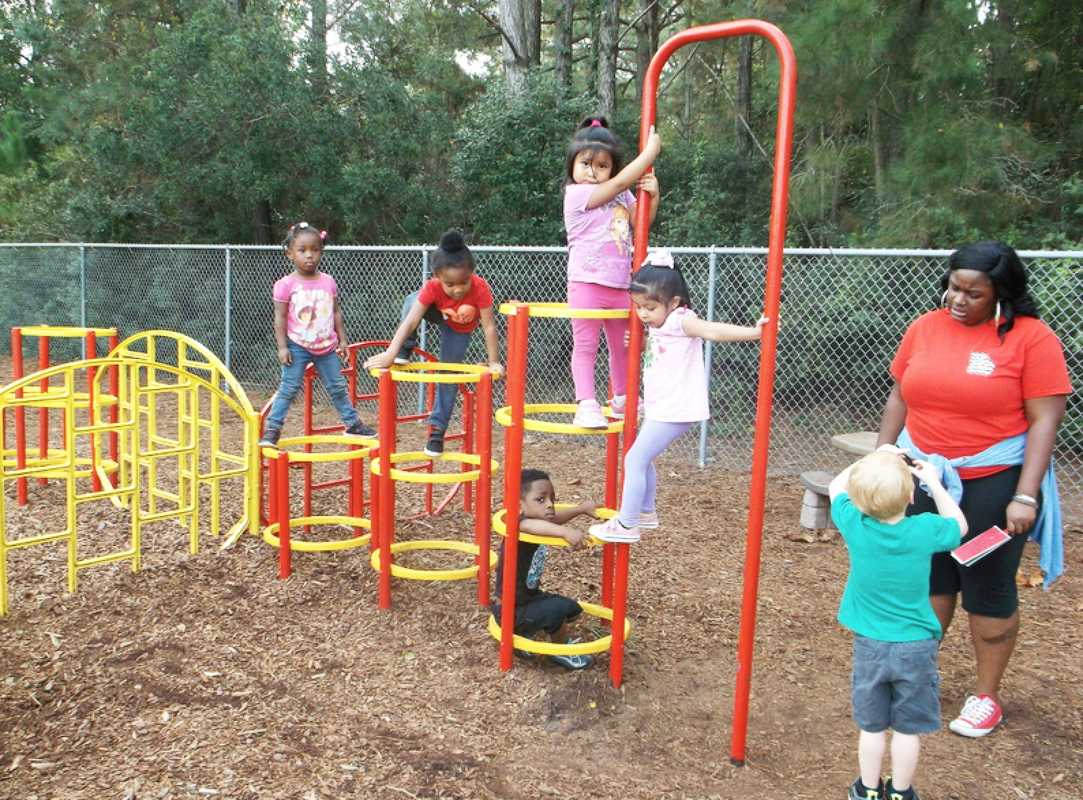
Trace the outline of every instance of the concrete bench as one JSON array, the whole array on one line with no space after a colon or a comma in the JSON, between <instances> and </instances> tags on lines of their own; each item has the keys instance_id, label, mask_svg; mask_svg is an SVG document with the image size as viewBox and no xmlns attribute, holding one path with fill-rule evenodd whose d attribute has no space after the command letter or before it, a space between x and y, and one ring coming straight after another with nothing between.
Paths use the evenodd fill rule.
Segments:
<instances>
[{"instance_id":1,"label":"concrete bench","mask_svg":"<svg viewBox=\"0 0 1083 800\"><path fill-rule=\"evenodd\" d=\"M800 480L805 489L803 497L800 518L800 523L802 527L813 530L833 527L830 518L830 502L828 496L828 487L834 476L830 473L825 471L807 471L800 474Z\"/></svg>"}]
</instances>

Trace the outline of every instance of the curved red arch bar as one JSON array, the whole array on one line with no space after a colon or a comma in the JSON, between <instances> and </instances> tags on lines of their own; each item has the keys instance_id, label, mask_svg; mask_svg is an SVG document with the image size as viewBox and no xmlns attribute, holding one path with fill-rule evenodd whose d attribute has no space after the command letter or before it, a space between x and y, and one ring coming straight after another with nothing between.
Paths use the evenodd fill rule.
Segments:
<instances>
[{"instance_id":1,"label":"curved red arch bar","mask_svg":"<svg viewBox=\"0 0 1083 800\"><path fill-rule=\"evenodd\" d=\"M744 764L763 526L770 426L777 351L777 335L782 277L797 77L796 60L792 46L780 29L764 21L749 19L694 27L677 34L663 44L650 63L644 83L640 137L640 150L644 146L656 116L656 99L660 72L674 51L688 44L720 38L747 35L761 36L771 42L779 59L780 75L765 291L765 313L771 320L764 330L761 349L747 532L743 590L730 759L737 764ZM639 392L639 368L642 345L642 327L631 325L624 449L625 455L634 440ZM633 265L638 266L646 256L649 227L649 211L645 193L640 191L637 204ZM617 619L616 607L612 627L615 639L623 627L623 619Z\"/></svg>"}]
</instances>

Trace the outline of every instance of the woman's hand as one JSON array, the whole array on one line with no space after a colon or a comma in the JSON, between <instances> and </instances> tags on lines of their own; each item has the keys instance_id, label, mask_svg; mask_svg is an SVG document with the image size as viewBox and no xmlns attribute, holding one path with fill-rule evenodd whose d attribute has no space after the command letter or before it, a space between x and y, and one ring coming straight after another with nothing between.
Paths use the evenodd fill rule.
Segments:
<instances>
[{"instance_id":1,"label":"woman's hand","mask_svg":"<svg viewBox=\"0 0 1083 800\"><path fill-rule=\"evenodd\" d=\"M487 364L488 368L493 374L493 379L496 380L502 378L504 374L504 370L502 364L497 361L492 361Z\"/></svg>"},{"instance_id":2,"label":"woman's hand","mask_svg":"<svg viewBox=\"0 0 1083 800\"><path fill-rule=\"evenodd\" d=\"M387 369L393 363L394 355L389 349L366 359L363 365L363 369L367 370L374 369Z\"/></svg>"},{"instance_id":3,"label":"woman's hand","mask_svg":"<svg viewBox=\"0 0 1083 800\"><path fill-rule=\"evenodd\" d=\"M336 352L340 359L344 362L348 362L348 349L346 345L340 341L339 345L336 348Z\"/></svg>"},{"instance_id":4,"label":"woman's hand","mask_svg":"<svg viewBox=\"0 0 1083 800\"><path fill-rule=\"evenodd\" d=\"M288 347L281 347L277 349L278 359L282 365L290 365L292 362L292 357Z\"/></svg>"},{"instance_id":5,"label":"woman's hand","mask_svg":"<svg viewBox=\"0 0 1083 800\"><path fill-rule=\"evenodd\" d=\"M1023 503L1011 501L1006 508L1006 532L1013 535L1020 535L1028 533L1034 525L1037 515L1037 509Z\"/></svg>"}]
</instances>

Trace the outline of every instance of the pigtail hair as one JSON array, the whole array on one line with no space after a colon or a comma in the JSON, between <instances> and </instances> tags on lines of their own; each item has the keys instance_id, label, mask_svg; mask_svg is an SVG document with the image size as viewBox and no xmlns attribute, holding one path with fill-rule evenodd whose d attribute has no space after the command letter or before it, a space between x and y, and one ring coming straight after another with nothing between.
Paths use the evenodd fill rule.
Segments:
<instances>
[{"instance_id":1,"label":"pigtail hair","mask_svg":"<svg viewBox=\"0 0 1083 800\"><path fill-rule=\"evenodd\" d=\"M586 118L579 124L569 143L566 155L564 186L573 183L572 174L575 158L582 150L603 151L608 152L613 162L612 174L616 175L624 166L623 146L619 138L611 131L607 118L600 115L594 115Z\"/></svg>"}]
</instances>

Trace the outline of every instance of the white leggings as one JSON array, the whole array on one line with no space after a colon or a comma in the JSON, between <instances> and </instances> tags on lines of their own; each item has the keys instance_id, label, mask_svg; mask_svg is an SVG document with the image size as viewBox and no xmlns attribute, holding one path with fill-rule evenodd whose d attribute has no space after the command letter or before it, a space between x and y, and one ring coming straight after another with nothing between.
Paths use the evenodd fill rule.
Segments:
<instances>
[{"instance_id":1,"label":"white leggings","mask_svg":"<svg viewBox=\"0 0 1083 800\"><path fill-rule=\"evenodd\" d=\"M656 481L656 471L652 461L662 453L671 442L691 428L695 422L662 422L648 419L644 422L624 460L624 477L621 504L618 520L627 527L637 526L641 511L655 511Z\"/></svg>"}]
</instances>

